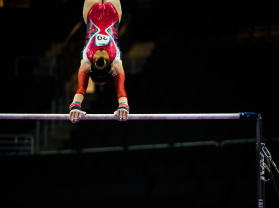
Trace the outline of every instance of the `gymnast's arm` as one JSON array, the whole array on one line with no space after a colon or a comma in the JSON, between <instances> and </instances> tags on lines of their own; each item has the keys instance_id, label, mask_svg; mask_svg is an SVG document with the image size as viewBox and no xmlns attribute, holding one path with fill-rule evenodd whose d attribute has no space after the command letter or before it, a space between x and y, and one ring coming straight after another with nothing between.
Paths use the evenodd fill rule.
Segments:
<instances>
[{"instance_id":1,"label":"gymnast's arm","mask_svg":"<svg viewBox=\"0 0 279 208\"><path fill-rule=\"evenodd\" d=\"M117 60L112 66L113 72L114 85L116 90L118 100L119 106L118 104L118 108L115 112L118 118L118 121L127 121L129 113L129 108L127 96L124 85L125 83L125 74L121 60Z\"/></svg>"},{"instance_id":2,"label":"gymnast's arm","mask_svg":"<svg viewBox=\"0 0 279 208\"><path fill-rule=\"evenodd\" d=\"M73 101L70 105L70 115L69 117L71 122L74 123L78 122L78 121L86 115L86 112L82 111L81 107L81 103L83 102L86 91L88 85L88 81L90 76L90 70L91 66L87 61L83 60L81 60L80 67L78 73L78 88L73 99Z\"/></svg>"}]
</instances>

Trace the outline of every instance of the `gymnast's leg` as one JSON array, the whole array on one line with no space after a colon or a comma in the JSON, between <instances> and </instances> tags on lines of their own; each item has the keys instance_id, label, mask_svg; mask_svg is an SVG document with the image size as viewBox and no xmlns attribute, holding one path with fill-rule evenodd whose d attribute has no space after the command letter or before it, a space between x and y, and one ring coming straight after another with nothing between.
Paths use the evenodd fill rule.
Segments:
<instances>
[{"instance_id":1,"label":"gymnast's leg","mask_svg":"<svg viewBox=\"0 0 279 208\"><path fill-rule=\"evenodd\" d=\"M103 0L103 3L109 2L110 3L114 6L118 14L119 18L119 23L121 20L122 14L122 10L120 0Z\"/></svg>"},{"instance_id":2,"label":"gymnast's leg","mask_svg":"<svg viewBox=\"0 0 279 208\"><path fill-rule=\"evenodd\" d=\"M87 16L90 10L96 3L101 3L102 5L103 1L101 0L86 0L84 1L83 12L83 17L86 25L87 23Z\"/></svg>"}]
</instances>

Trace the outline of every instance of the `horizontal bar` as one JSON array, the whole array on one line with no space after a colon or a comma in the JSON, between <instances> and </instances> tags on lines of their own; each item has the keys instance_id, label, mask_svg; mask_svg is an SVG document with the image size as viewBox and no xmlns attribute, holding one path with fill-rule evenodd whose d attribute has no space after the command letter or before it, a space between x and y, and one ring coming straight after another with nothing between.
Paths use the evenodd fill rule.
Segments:
<instances>
[{"instance_id":1,"label":"horizontal bar","mask_svg":"<svg viewBox=\"0 0 279 208\"><path fill-rule=\"evenodd\" d=\"M155 149L162 149L169 148L172 146L169 144L147 144L143 145L132 145L127 147L127 150L140 150Z\"/></svg>"},{"instance_id":2,"label":"horizontal bar","mask_svg":"<svg viewBox=\"0 0 279 208\"><path fill-rule=\"evenodd\" d=\"M173 146L178 148L179 147L187 147L202 146L210 146L210 145L214 146L219 147L219 142L215 141L201 141L197 142L182 142L174 143Z\"/></svg>"},{"instance_id":3,"label":"horizontal bar","mask_svg":"<svg viewBox=\"0 0 279 208\"><path fill-rule=\"evenodd\" d=\"M208 113L204 114L129 114L129 116L128 120L208 120L213 119L240 119L240 113ZM69 120L69 114L0 114L0 121L1 119L18 120L22 119L25 120ZM113 114L88 114L81 120L117 120L117 116Z\"/></svg>"}]
</instances>

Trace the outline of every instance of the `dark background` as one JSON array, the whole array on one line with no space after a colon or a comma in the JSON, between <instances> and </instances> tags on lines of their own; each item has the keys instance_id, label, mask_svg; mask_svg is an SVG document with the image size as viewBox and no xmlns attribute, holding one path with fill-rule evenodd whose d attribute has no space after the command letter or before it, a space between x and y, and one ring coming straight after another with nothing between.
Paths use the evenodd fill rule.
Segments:
<instances>
[{"instance_id":1,"label":"dark background","mask_svg":"<svg viewBox=\"0 0 279 208\"><path fill-rule=\"evenodd\" d=\"M37 154L30 156L1 156L1 200L11 204L49 206L55 204L81 206L89 205L143 207L151 206L170 207L257 207L257 198L255 152L255 142L246 142L256 136L255 121L223 120L203 120L201 121L128 121L124 123L113 121L82 121L76 124L62 122L62 126L67 126L61 134L69 134L68 138L58 145L55 150L75 150L76 154L53 154L49 155ZM125 85L132 114L159 113L224 113L255 112L261 114L263 121L263 137L276 163L278 157L278 142L277 75L279 48L279 16L275 4L262 1L261 5L205 2L173 2L163 3L157 0L121 0L123 14L119 29L127 27L119 40L121 50L124 56L128 54L134 44L152 42L155 46L139 72L133 74L128 64L125 69L126 75ZM82 18L83 0L53 0L45 2L37 0L25 1L4 1L5 6L0 9L1 96L1 113L51 113L51 102L54 101L58 106L54 113L68 113L68 108L75 91L70 91L70 100L67 100L66 86L74 83L70 81L77 72L79 65L79 55L83 47L86 27L83 23L67 43L66 41L71 30ZM112 82L102 87L96 86L96 93L86 95L83 105L86 113L111 114L117 107L117 99ZM1 120L1 134L35 133L35 121ZM16 64L20 57L45 57L56 43L65 43L65 47L60 47L53 52L55 59L54 70L52 74L45 73L37 58L33 60L26 58L18 64L19 68L16 74ZM267 207L275 207L279 202L272 180L266 186L266 195ZM113 147L123 146L124 151L112 151L81 153L84 148ZM129 151L128 147L134 145L157 144L169 144L169 148L155 148ZM222 146L206 145L206 141L215 141L219 144L225 141L236 141L236 143ZM182 143L198 142L202 142L197 146L175 148L175 144ZM58 140L62 135L54 135L52 139ZM275 183L279 176L274 169ZM273 179L270 174L266 177Z\"/></svg>"}]
</instances>

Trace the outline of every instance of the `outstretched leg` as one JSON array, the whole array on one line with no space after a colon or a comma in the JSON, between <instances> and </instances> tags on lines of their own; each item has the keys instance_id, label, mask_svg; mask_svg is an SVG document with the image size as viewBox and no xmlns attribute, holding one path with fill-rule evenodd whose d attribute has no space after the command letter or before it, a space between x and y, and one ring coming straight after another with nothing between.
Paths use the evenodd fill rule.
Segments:
<instances>
[{"instance_id":1,"label":"outstretched leg","mask_svg":"<svg viewBox=\"0 0 279 208\"><path fill-rule=\"evenodd\" d=\"M87 23L87 16L90 10L94 5L94 4L99 3L103 3L103 1L101 0L86 0L84 1L83 12L83 17L86 25Z\"/></svg>"},{"instance_id":2,"label":"outstretched leg","mask_svg":"<svg viewBox=\"0 0 279 208\"><path fill-rule=\"evenodd\" d=\"M120 0L103 0L103 3L110 2L115 8L118 14L119 18L119 23L121 20L122 14L122 10Z\"/></svg>"}]
</instances>

